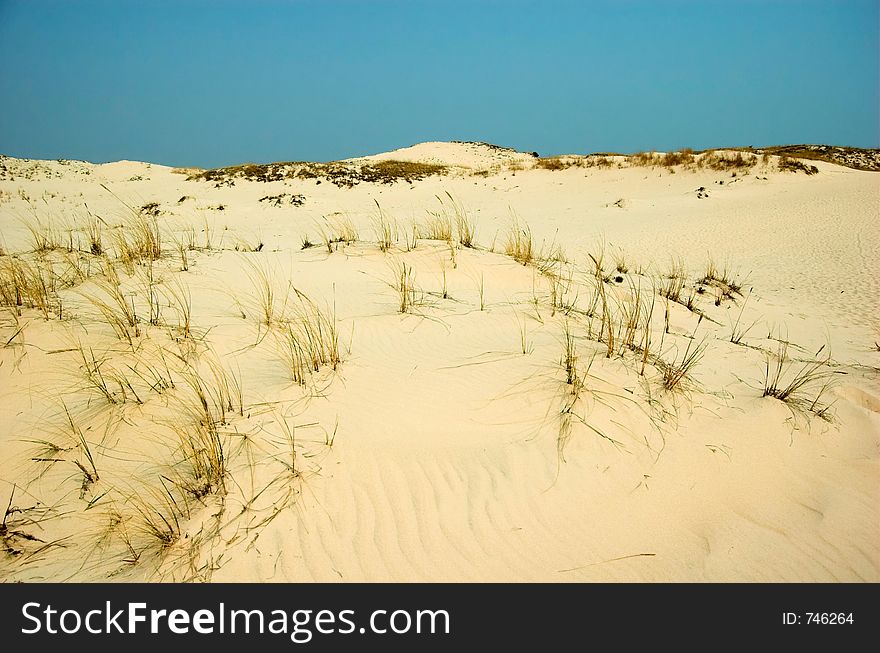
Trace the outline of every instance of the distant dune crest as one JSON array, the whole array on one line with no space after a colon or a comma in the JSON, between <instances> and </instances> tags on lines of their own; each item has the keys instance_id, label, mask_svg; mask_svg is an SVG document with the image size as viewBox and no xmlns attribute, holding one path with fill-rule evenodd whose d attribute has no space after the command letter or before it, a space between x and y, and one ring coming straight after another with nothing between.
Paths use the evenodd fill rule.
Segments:
<instances>
[{"instance_id":1,"label":"distant dune crest","mask_svg":"<svg viewBox=\"0 0 880 653\"><path fill-rule=\"evenodd\" d=\"M612 152L539 156L538 152L526 152L486 142L466 141L430 141L371 155L350 158L328 163L301 161L296 162L250 163L211 169L215 171L247 172L246 176L262 176L257 169L272 169L270 176L276 176L283 167L306 166L316 170L320 167L341 169L378 163L387 167L389 162L420 164L438 167L431 172L435 174L458 168L481 171L530 169L534 167L555 170L571 167L585 167L617 165L664 166L679 165L689 157L726 152L737 152L759 156L767 155L784 159L820 161L864 171L880 171L880 149L871 149L832 145L808 144L755 147L733 147L698 150L685 149L667 152L650 151L627 154ZM16 170L33 169L41 160L0 155L0 179L9 177ZM141 162L122 160L104 164L134 170ZM206 171L201 167L176 168L181 173L194 178ZM84 161L58 159L57 163L67 166L89 163Z\"/></svg>"}]
</instances>

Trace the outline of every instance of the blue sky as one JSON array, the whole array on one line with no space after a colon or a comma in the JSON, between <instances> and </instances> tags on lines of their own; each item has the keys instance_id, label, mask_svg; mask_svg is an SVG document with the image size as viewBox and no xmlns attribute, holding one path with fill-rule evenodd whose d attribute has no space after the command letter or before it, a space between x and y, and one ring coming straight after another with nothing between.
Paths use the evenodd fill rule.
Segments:
<instances>
[{"instance_id":1,"label":"blue sky","mask_svg":"<svg viewBox=\"0 0 880 653\"><path fill-rule=\"evenodd\" d=\"M106 161L126 158L176 165L218 166L248 161L327 160L378 152L426 140L482 140L545 154L815 142L872 147L880 146L880 4L877 0L657 1L618 0L613 2L439 1L149 1L0 0L0 152L15 156Z\"/></svg>"}]
</instances>

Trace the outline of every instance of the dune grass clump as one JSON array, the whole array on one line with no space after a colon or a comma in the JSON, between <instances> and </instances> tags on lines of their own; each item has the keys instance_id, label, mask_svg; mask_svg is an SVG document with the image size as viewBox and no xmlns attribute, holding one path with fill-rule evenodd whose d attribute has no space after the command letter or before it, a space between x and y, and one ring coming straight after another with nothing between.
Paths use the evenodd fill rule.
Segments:
<instances>
[{"instance_id":1,"label":"dune grass clump","mask_svg":"<svg viewBox=\"0 0 880 653\"><path fill-rule=\"evenodd\" d=\"M578 293L574 278L574 270L570 267L563 269L557 269L556 265L544 261L539 266L539 270L544 277L548 279L550 290L550 296L551 318L557 310L567 315L576 309L578 298ZM575 288L574 294L571 292Z\"/></svg>"},{"instance_id":2,"label":"dune grass clump","mask_svg":"<svg viewBox=\"0 0 880 653\"><path fill-rule=\"evenodd\" d=\"M471 248L475 248L476 244L475 240L476 236L476 223L472 215L458 202L447 192L450 201L452 206L455 219L455 223L458 241L462 247Z\"/></svg>"},{"instance_id":3,"label":"dune grass clump","mask_svg":"<svg viewBox=\"0 0 880 653\"><path fill-rule=\"evenodd\" d=\"M505 254L509 256L519 263L525 266L531 264L535 258L535 250L531 231L528 225L521 226L518 222L514 221L510 227L505 240L504 247Z\"/></svg>"},{"instance_id":4,"label":"dune grass clump","mask_svg":"<svg viewBox=\"0 0 880 653\"><path fill-rule=\"evenodd\" d=\"M104 370L107 358L96 356L93 349L84 345L79 340L75 347L79 353L82 363L80 370L87 387L96 391L110 403L114 405L123 403L125 399L117 395L116 384L124 391L124 385Z\"/></svg>"},{"instance_id":5,"label":"dune grass clump","mask_svg":"<svg viewBox=\"0 0 880 653\"><path fill-rule=\"evenodd\" d=\"M627 161L631 166L642 167L653 167L659 164L660 156L656 151L643 152L638 152L628 156Z\"/></svg>"},{"instance_id":6,"label":"dune grass clump","mask_svg":"<svg viewBox=\"0 0 880 653\"><path fill-rule=\"evenodd\" d=\"M138 515L132 528L146 543L143 550L138 551L129 540L128 545L130 553L130 564L136 563L145 550L155 549L160 555L179 541L182 535L182 522L190 518L190 510L184 499L176 497L163 478L160 489L146 487L142 494L132 496L129 501Z\"/></svg>"},{"instance_id":7,"label":"dune grass clump","mask_svg":"<svg viewBox=\"0 0 880 653\"><path fill-rule=\"evenodd\" d=\"M684 263L681 259L673 261L672 265L661 286L659 292L660 295L676 303L681 303L681 295L687 275Z\"/></svg>"},{"instance_id":8,"label":"dune grass clump","mask_svg":"<svg viewBox=\"0 0 880 653\"><path fill-rule=\"evenodd\" d=\"M837 372L829 368L830 352L823 358L818 358L825 348L824 344L814 355L815 360L805 362L796 370L788 354L789 341L780 340L772 365L769 352L765 362L762 397L772 397L796 407L805 409L824 419L829 419L831 406L822 403L822 398ZM810 399L809 392L818 387L816 394Z\"/></svg>"},{"instance_id":9,"label":"dune grass clump","mask_svg":"<svg viewBox=\"0 0 880 653\"><path fill-rule=\"evenodd\" d=\"M585 161L585 166L596 167L602 169L611 168L617 165L613 157L620 155L611 154L595 153L589 155Z\"/></svg>"},{"instance_id":10,"label":"dune grass clump","mask_svg":"<svg viewBox=\"0 0 880 653\"><path fill-rule=\"evenodd\" d=\"M102 235L102 220L96 216L90 214L83 229L85 233L87 241L89 253L95 256L101 256L104 252L104 247Z\"/></svg>"},{"instance_id":11,"label":"dune grass clump","mask_svg":"<svg viewBox=\"0 0 880 653\"><path fill-rule=\"evenodd\" d=\"M54 270L49 262L44 259L39 259L32 263L10 256L4 256L0 261L0 305L11 308L19 317L23 308L39 309L47 320L53 313L60 314L60 303L55 294L56 278Z\"/></svg>"},{"instance_id":12,"label":"dune grass clump","mask_svg":"<svg viewBox=\"0 0 880 653\"><path fill-rule=\"evenodd\" d=\"M185 240L175 237L174 236L173 243L180 260L180 271L185 272L189 270L189 253L190 249Z\"/></svg>"},{"instance_id":13,"label":"dune grass clump","mask_svg":"<svg viewBox=\"0 0 880 653\"><path fill-rule=\"evenodd\" d=\"M336 371L342 360L335 310L325 310L298 290L294 289L297 301L291 305L289 314L279 329L279 350L294 383L304 386L313 373L318 373L324 366Z\"/></svg>"},{"instance_id":14,"label":"dune grass clump","mask_svg":"<svg viewBox=\"0 0 880 653\"><path fill-rule=\"evenodd\" d=\"M758 157L751 155L743 156L743 152L737 152L734 154L713 151L702 155L699 160L699 166L715 171L726 172L748 171L758 163Z\"/></svg>"},{"instance_id":15,"label":"dune grass clump","mask_svg":"<svg viewBox=\"0 0 880 653\"><path fill-rule=\"evenodd\" d=\"M651 293L651 303L642 312L643 317L642 330L642 338L637 351L641 352L640 361L640 366L639 375L644 377L646 368L650 355L652 341L651 336L651 325L654 311L655 301L655 293Z\"/></svg>"},{"instance_id":16,"label":"dune grass clump","mask_svg":"<svg viewBox=\"0 0 880 653\"><path fill-rule=\"evenodd\" d=\"M397 227L396 222L386 216L379 203L375 201L377 209L377 213L372 220L372 225L380 251L385 254L392 248L397 238Z\"/></svg>"},{"instance_id":17,"label":"dune grass clump","mask_svg":"<svg viewBox=\"0 0 880 653\"><path fill-rule=\"evenodd\" d=\"M629 351L637 351L639 347L636 341L640 329L643 325L643 316L645 312L653 310L653 293L651 308L646 308L642 293L641 282L636 283L630 279L629 286L629 298L619 302L619 314L617 340L618 345L617 354L622 356Z\"/></svg>"},{"instance_id":18,"label":"dune grass clump","mask_svg":"<svg viewBox=\"0 0 880 653\"><path fill-rule=\"evenodd\" d=\"M184 392L177 393L175 397L184 419L178 419L170 424L170 429L178 436L180 465L177 477L174 482L181 490L199 500L210 494L225 494L228 471L226 437L220 428L229 424L228 414L244 415L241 383L238 377L228 372L219 361L211 359L206 363L207 369L187 365L180 374L184 383Z\"/></svg>"},{"instance_id":19,"label":"dune grass clump","mask_svg":"<svg viewBox=\"0 0 880 653\"><path fill-rule=\"evenodd\" d=\"M682 387L685 380L690 377L693 370L702 358L705 352L707 346L704 341L699 344L695 344L695 340L691 338L684 353L680 359L676 358L671 363L663 362L661 366L663 375L663 387L669 391L675 390Z\"/></svg>"},{"instance_id":20,"label":"dune grass clump","mask_svg":"<svg viewBox=\"0 0 880 653\"><path fill-rule=\"evenodd\" d=\"M251 311L255 314L260 325L270 327L283 315L288 299L289 294L285 293L284 297L280 299L276 291L276 280L273 271L267 266L252 260L246 260L246 275L250 282L253 292L248 304Z\"/></svg>"},{"instance_id":21,"label":"dune grass clump","mask_svg":"<svg viewBox=\"0 0 880 653\"><path fill-rule=\"evenodd\" d=\"M552 156L548 157L540 157L534 160L534 168L552 171L560 171L569 169L574 167L577 168L585 167L587 164L584 158L579 156Z\"/></svg>"},{"instance_id":22,"label":"dune grass clump","mask_svg":"<svg viewBox=\"0 0 880 653\"><path fill-rule=\"evenodd\" d=\"M358 241L358 233L351 219L347 216L336 214L329 217L326 217L322 223L318 223L317 227L321 242L328 252L332 253L335 245L344 244L350 244ZM304 241L302 249L306 249L306 241Z\"/></svg>"},{"instance_id":23,"label":"dune grass clump","mask_svg":"<svg viewBox=\"0 0 880 653\"><path fill-rule=\"evenodd\" d=\"M559 427L557 435L557 454L560 462L565 462L564 450L572 435L575 424L580 424L599 437L609 442L617 448L625 449L621 442L613 438L598 428L587 419L585 414L579 414L578 410L587 408L582 401L583 392L587 390L586 380L593 362L592 357L584 367L580 365L575 337L567 320L563 328L563 352L560 364L565 376L559 414Z\"/></svg>"},{"instance_id":24,"label":"dune grass clump","mask_svg":"<svg viewBox=\"0 0 880 653\"><path fill-rule=\"evenodd\" d=\"M23 507L15 503L15 497L17 486L13 484L0 526L0 550L8 556L19 557L26 559L41 551L45 551L63 545L60 541L47 542L30 531L43 529L43 522L52 517L53 509L39 503L35 505Z\"/></svg>"},{"instance_id":25,"label":"dune grass clump","mask_svg":"<svg viewBox=\"0 0 880 653\"><path fill-rule=\"evenodd\" d=\"M456 235L458 244L464 247L475 248L475 240L476 226L473 218L461 203L457 201L450 193L445 192L447 200L437 195L436 197L441 206L439 211L428 211L428 216L425 222L419 230L419 234L422 238L453 243Z\"/></svg>"},{"instance_id":26,"label":"dune grass clump","mask_svg":"<svg viewBox=\"0 0 880 653\"><path fill-rule=\"evenodd\" d=\"M667 168L673 168L677 166L691 167L694 163L694 152L689 148L684 148L680 150L666 153L660 157L659 162L660 165Z\"/></svg>"},{"instance_id":27,"label":"dune grass clump","mask_svg":"<svg viewBox=\"0 0 880 653\"><path fill-rule=\"evenodd\" d=\"M30 461L51 466L60 463L69 463L76 467L80 476L80 486L79 499L85 499L90 490L100 479L95 455L83 429L70 411L64 399L60 399L60 412L54 416L60 419L60 424L43 427L42 433L51 433L51 435L29 441L37 447L30 455Z\"/></svg>"},{"instance_id":28,"label":"dune grass clump","mask_svg":"<svg viewBox=\"0 0 880 653\"><path fill-rule=\"evenodd\" d=\"M428 215L419 233L420 237L424 239L451 242L453 239L453 222L451 217L443 208L439 211L428 211Z\"/></svg>"},{"instance_id":29,"label":"dune grass clump","mask_svg":"<svg viewBox=\"0 0 880 653\"><path fill-rule=\"evenodd\" d=\"M415 273L411 265L407 265L405 261L398 261L392 264L392 271L393 275L392 280L389 284L396 292L398 299L398 312L402 314L411 313L415 308L424 305L424 295L417 285L415 278Z\"/></svg>"},{"instance_id":30,"label":"dune grass clump","mask_svg":"<svg viewBox=\"0 0 880 653\"><path fill-rule=\"evenodd\" d=\"M191 338L193 334L192 327L192 299L189 287L178 279L174 281L166 284L163 292L164 298L168 305L175 313L177 317L177 332L180 337L185 338Z\"/></svg>"},{"instance_id":31,"label":"dune grass clump","mask_svg":"<svg viewBox=\"0 0 880 653\"><path fill-rule=\"evenodd\" d=\"M597 273L595 280L599 299L601 306L599 341L606 343L606 358L611 358L615 350L615 341L614 318L608 298L604 279Z\"/></svg>"},{"instance_id":32,"label":"dune grass clump","mask_svg":"<svg viewBox=\"0 0 880 653\"><path fill-rule=\"evenodd\" d=\"M527 322L524 318L521 322L518 318L518 321L519 348L522 355L527 355L533 352L533 346L529 339L528 334Z\"/></svg>"},{"instance_id":33,"label":"dune grass clump","mask_svg":"<svg viewBox=\"0 0 880 653\"><path fill-rule=\"evenodd\" d=\"M147 390L152 390L160 394L169 386L173 386L173 381L169 375L163 375L159 369L143 362L141 357L120 366L115 366L108 363L109 359L106 354L98 357L91 348L87 348L80 343L76 343L82 360L81 375L86 384L86 389L95 390L111 404L120 405L130 402L140 405L145 403L143 393ZM134 384L139 381L144 383L140 390Z\"/></svg>"},{"instance_id":34,"label":"dune grass clump","mask_svg":"<svg viewBox=\"0 0 880 653\"><path fill-rule=\"evenodd\" d=\"M597 341L606 345L606 357L610 358L615 350L615 335L613 310L605 285L611 280L604 272L604 265L605 249L604 240L599 243L599 250L595 253L587 253L593 265L592 278L595 288L590 305L586 312L589 319L588 325L588 337L594 337L593 330L593 319L598 315L600 322L599 330L595 337Z\"/></svg>"},{"instance_id":35,"label":"dune grass clump","mask_svg":"<svg viewBox=\"0 0 880 653\"><path fill-rule=\"evenodd\" d=\"M131 273L135 265L145 261L150 262L158 260L162 255L162 239L157 218L160 213L158 204L154 202L146 204L139 208L133 207L120 198L104 184L100 184L102 188L119 201L127 210L127 216L123 223L116 228L113 239L116 258L122 262Z\"/></svg>"},{"instance_id":36,"label":"dune grass clump","mask_svg":"<svg viewBox=\"0 0 880 653\"><path fill-rule=\"evenodd\" d=\"M31 248L34 253L43 254L62 248L63 244L63 238L62 229L50 218L42 220L34 213L31 219L23 219L22 222L30 236L31 244Z\"/></svg>"},{"instance_id":37,"label":"dune grass clump","mask_svg":"<svg viewBox=\"0 0 880 653\"><path fill-rule=\"evenodd\" d=\"M89 444L85 437L81 428L75 422L66 404L62 400L62 405L66 421L66 425L69 429L68 434L73 441L74 445L81 458L73 460L74 465L80 470L82 477L80 496L81 499L85 497L91 487L99 481L99 476L93 453Z\"/></svg>"},{"instance_id":38,"label":"dune grass clump","mask_svg":"<svg viewBox=\"0 0 880 653\"><path fill-rule=\"evenodd\" d=\"M143 205L139 208L139 212L145 215L154 217L158 217L161 213L160 206L158 202L148 202Z\"/></svg>"},{"instance_id":39,"label":"dune grass clump","mask_svg":"<svg viewBox=\"0 0 880 653\"><path fill-rule=\"evenodd\" d=\"M136 212L121 226L117 228L114 234L114 248L117 258L131 271L135 265L145 261L150 262L160 260L162 253L162 241L158 223L155 215Z\"/></svg>"},{"instance_id":40,"label":"dune grass clump","mask_svg":"<svg viewBox=\"0 0 880 653\"><path fill-rule=\"evenodd\" d=\"M541 157L535 161L535 167L539 169L554 171L564 170L569 167L566 161L559 157Z\"/></svg>"},{"instance_id":41,"label":"dune grass clump","mask_svg":"<svg viewBox=\"0 0 880 653\"><path fill-rule=\"evenodd\" d=\"M333 227L337 241L347 244L350 244L358 241L359 237L357 229L349 216L337 214L331 217L330 222Z\"/></svg>"},{"instance_id":42,"label":"dune grass clump","mask_svg":"<svg viewBox=\"0 0 880 653\"><path fill-rule=\"evenodd\" d=\"M784 155L779 157L777 164L779 170L783 172L791 172L795 173L799 172L803 172L808 175L813 175L819 172L818 168L814 165L807 164L797 159Z\"/></svg>"},{"instance_id":43,"label":"dune grass clump","mask_svg":"<svg viewBox=\"0 0 880 653\"><path fill-rule=\"evenodd\" d=\"M625 160L629 166L651 168L663 167L673 171L675 167L681 166L688 170L705 169L721 172L734 172L747 171L758 163L758 157L737 151L735 153L711 150L698 154L689 148L684 148L678 151L661 154L655 151L645 152L640 152L627 156Z\"/></svg>"},{"instance_id":44,"label":"dune grass clump","mask_svg":"<svg viewBox=\"0 0 880 653\"><path fill-rule=\"evenodd\" d=\"M563 396L562 407L559 414L560 422L557 437L557 452L560 462L565 460L564 451L573 431L572 420L583 389L583 382L578 371L578 353L574 336L568 321L566 321L563 328L563 353L560 361L565 377L565 385L566 391Z\"/></svg>"},{"instance_id":45,"label":"dune grass clump","mask_svg":"<svg viewBox=\"0 0 880 653\"><path fill-rule=\"evenodd\" d=\"M622 249L618 249L613 252L612 257L615 271L621 274L625 274L629 272L629 266L627 262L625 254Z\"/></svg>"},{"instance_id":46,"label":"dune grass clump","mask_svg":"<svg viewBox=\"0 0 880 653\"><path fill-rule=\"evenodd\" d=\"M198 499L213 493L223 493L225 489L225 479L227 472L224 445L219 431L215 422L207 422L203 420L182 424L177 424L172 428L178 437L180 454L188 473L181 476L177 483L181 489Z\"/></svg>"},{"instance_id":47,"label":"dune grass clump","mask_svg":"<svg viewBox=\"0 0 880 653\"><path fill-rule=\"evenodd\" d=\"M707 263L705 271L703 275L697 282L699 289L705 286L716 289L716 299L715 304L720 305L722 300L726 299L731 300L735 299L735 296L742 296L742 284L735 278L726 265L720 269L711 256Z\"/></svg>"},{"instance_id":48,"label":"dune grass clump","mask_svg":"<svg viewBox=\"0 0 880 653\"><path fill-rule=\"evenodd\" d=\"M99 310L118 338L132 344L133 340L141 335L136 306L132 297L127 297L121 287L121 283L113 267L109 264L106 269L106 276L95 281L96 293L80 291L80 294Z\"/></svg>"},{"instance_id":49,"label":"dune grass clump","mask_svg":"<svg viewBox=\"0 0 880 653\"><path fill-rule=\"evenodd\" d=\"M563 357L562 355L561 364L565 374L565 383L570 386L579 386L581 383L578 373L578 354L575 339L569 323L566 321L563 332L564 340Z\"/></svg>"},{"instance_id":50,"label":"dune grass clump","mask_svg":"<svg viewBox=\"0 0 880 653\"><path fill-rule=\"evenodd\" d=\"M745 337L758 322L761 318L757 318L747 326L741 323L743 312L748 301L749 297L747 296L741 307L736 319L731 328L730 343L740 345Z\"/></svg>"}]
</instances>

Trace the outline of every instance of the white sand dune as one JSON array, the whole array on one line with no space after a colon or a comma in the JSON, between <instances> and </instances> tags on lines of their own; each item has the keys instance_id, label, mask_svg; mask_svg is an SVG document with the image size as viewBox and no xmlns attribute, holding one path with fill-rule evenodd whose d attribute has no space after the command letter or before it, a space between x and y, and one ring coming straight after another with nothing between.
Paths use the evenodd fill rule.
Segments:
<instances>
[{"instance_id":1,"label":"white sand dune","mask_svg":"<svg viewBox=\"0 0 880 653\"><path fill-rule=\"evenodd\" d=\"M402 161L453 166L475 169L487 169L511 163L525 164L533 162L533 154L483 143L455 142L426 142L407 147L368 156L355 158L349 161Z\"/></svg>"},{"instance_id":2,"label":"white sand dune","mask_svg":"<svg viewBox=\"0 0 880 653\"><path fill-rule=\"evenodd\" d=\"M880 581L880 197L877 174L817 162L818 174L780 172L774 158L739 172L627 166L538 169L533 156L476 144L428 143L352 162L395 160L448 165L448 172L415 181L338 187L326 179L195 181L166 166L0 160L0 230L6 271L17 261L54 269L61 308L0 310L0 502L9 502L0 571L5 580L424 581ZM93 301L131 211L154 201L165 253L150 265L117 263L121 291L138 313L138 336L120 339ZM309 305L335 317L342 362L319 365L302 386L292 381L282 353L286 330ZM224 486L191 493L184 488L195 476L180 439L203 428L195 388L203 388L225 456ZM715 286L706 282L692 309L666 300L656 293L679 258L687 271L682 298L697 289L710 256L743 286L716 305ZM449 195L474 219L477 249L422 237L410 252L411 224L453 210ZM817 359L824 376L787 402L762 396L768 359L772 368L781 338L790 341L784 383ZM504 253L513 220L530 231L545 260L523 265ZM706 349L691 373L674 390L664 388L664 371L700 344ZM105 256L64 251L72 237L86 251L88 214L102 217ZM357 242L320 245L319 226L345 217L358 232ZM415 306L402 314L393 282L403 262L413 270ZM634 347L622 346L620 324L640 290L643 311ZM36 256L26 222L57 233L59 248ZM617 344L611 357L596 296L606 292ZM386 224L397 223L395 242L386 253L377 246L378 205ZM568 384L563 364L566 324L576 351L575 384ZM176 288L192 297L189 334L170 290ZM604 280L596 281L592 260L604 246ZM752 327L737 345L730 340L735 324ZM107 380L109 396L89 380L89 369ZM648 362L640 361L644 334L651 335ZM150 294L162 312L150 325ZM185 243L187 272L173 240ZM318 245L301 250L304 236Z\"/></svg>"}]
</instances>

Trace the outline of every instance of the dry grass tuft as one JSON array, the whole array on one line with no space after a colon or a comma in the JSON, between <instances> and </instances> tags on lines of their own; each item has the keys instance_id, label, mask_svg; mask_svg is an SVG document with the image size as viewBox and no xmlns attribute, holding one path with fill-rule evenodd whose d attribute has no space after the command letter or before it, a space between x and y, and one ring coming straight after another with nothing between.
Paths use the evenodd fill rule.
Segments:
<instances>
[{"instance_id":1,"label":"dry grass tuft","mask_svg":"<svg viewBox=\"0 0 880 653\"><path fill-rule=\"evenodd\" d=\"M21 316L22 308L39 309L47 320L53 314L61 316L61 305L55 293L56 285L55 271L46 259L37 259L33 264L16 257L5 256L0 259L0 305L8 307L13 310L16 315Z\"/></svg>"},{"instance_id":2,"label":"dry grass tuft","mask_svg":"<svg viewBox=\"0 0 880 653\"><path fill-rule=\"evenodd\" d=\"M531 264L535 258L535 251L531 231L528 225L521 225L515 220L510 227L504 245L504 253L525 266Z\"/></svg>"},{"instance_id":3,"label":"dry grass tuft","mask_svg":"<svg viewBox=\"0 0 880 653\"><path fill-rule=\"evenodd\" d=\"M822 397L829 387L834 376L838 373L829 368L830 352L823 358L818 358L825 348L824 344L814 355L815 360L804 362L796 371L788 355L789 342L780 339L776 355L772 356L768 353L765 366L762 397L773 397L790 405L805 409L824 419L830 419L831 405L822 404ZM818 386L818 390L812 398L807 393ZM775 359L771 365L771 358Z\"/></svg>"},{"instance_id":4,"label":"dry grass tuft","mask_svg":"<svg viewBox=\"0 0 880 653\"><path fill-rule=\"evenodd\" d=\"M414 308L424 305L424 293L416 286L415 273L412 266L408 265L403 261L395 261L392 265L393 278L389 285L396 291L398 298L398 312L403 314L412 312Z\"/></svg>"},{"instance_id":5,"label":"dry grass tuft","mask_svg":"<svg viewBox=\"0 0 880 653\"><path fill-rule=\"evenodd\" d=\"M299 291L294 289L297 301L290 305L290 314L280 328L279 349L292 380L299 385L305 385L311 375L320 371L322 367L328 367L335 371L342 360L335 310L323 310L314 302Z\"/></svg>"},{"instance_id":6,"label":"dry grass tuft","mask_svg":"<svg viewBox=\"0 0 880 653\"><path fill-rule=\"evenodd\" d=\"M741 307L737 317L731 329L730 342L734 344L741 344L745 337L758 322L760 318L757 318L747 326L741 324L742 315L749 297L747 296Z\"/></svg>"},{"instance_id":7,"label":"dry grass tuft","mask_svg":"<svg viewBox=\"0 0 880 653\"><path fill-rule=\"evenodd\" d=\"M742 152L731 153L723 152L710 152L701 156L699 160L699 166L711 169L715 171L732 172L746 171L755 166L758 162L758 156L750 155L743 156Z\"/></svg>"},{"instance_id":8,"label":"dry grass tuft","mask_svg":"<svg viewBox=\"0 0 880 653\"><path fill-rule=\"evenodd\" d=\"M459 244L464 247L468 248L472 248L476 247L475 241L476 229L476 224L474 218L460 202L457 201L448 191L446 194L451 205ZM438 198L443 204L443 200Z\"/></svg>"},{"instance_id":9,"label":"dry grass tuft","mask_svg":"<svg viewBox=\"0 0 880 653\"><path fill-rule=\"evenodd\" d=\"M738 282L725 264L723 268L719 268L713 258L709 257L705 271L702 277L696 282L700 286L707 286L716 289L716 299L715 304L720 305L722 300L726 299L733 300L737 296L742 296L742 284Z\"/></svg>"},{"instance_id":10,"label":"dry grass tuft","mask_svg":"<svg viewBox=\"0 0 880 653\"><path fill-rule=\"evenodd\" d=\"M564 343L563 356L561 362L566 377L565 384L572 386L581 386L581 381L578 374L578 354L575 340L569 323L566 321L564 328Z\"/></svg>"},{"instance_id":11,"label":"dry grass tuft","mask_svg":"<svg viewBox=\"0 0 880 653\"><path fill-rule=\"evenodd\" d=\"M334 252L334 246L341 244L350 244L358 241L358 233L350 217L340 214L335 214L324 218L323 222L318 223L317 227L322 243L329 253ZM302 249L306 249L306 243L304 240Z\"/></svg>"},{"instance_id":12,"label":"dry grass tuft","mask_svg":"<svg viewBox=\"0 0 880 653\"><path fill-rule=\"evenodd\" d=\"M98 217L90 214L86 222L84 229L87 239L89 253L96 256L101 256L104 252L104 248L102 236L102 227L103 221Z\"/></svg>"},{"instance_id":13,"label":"dry grass tuft","mask_svg":"<svg viewBox=\"0 0 880 653\"><path fill-rule=\"evenodd\" d=\"M452 217L446 212L445 207L438 211L428 211L428 216L419 233L420 237L424 239L448 242L452 242L453 238L453 224Z\"/></svg>"},{"instance_id":14,"label":"dry grass tuft","mask_svg":"<svg viewBox=\"0 0 880 653\"><path fill-rule=\"evenodd\" d=\"M659 291L659 295L677 303L681 303L681 295L687 275L684 263L681 259L673 260L670 270L665 277Z\"/></svg>"},{"instance_id":15,"label":"dry grass tuft","mask_svg":"<svg viewBox=\"0 0 880 653\"><path fill-rule=\"evenodd\" d=\"M271 327L283 316L290 292L285 293L283 298L279 299L276 290L276 282L275 275L271 268L254 260L245 259L246 269L246 274L251 284L253 294L246 303L251 312L255 314L260 324L267 327Z\"/></svg>"},{"instance_id":16,"label":"dry grass tuft","mask_svg":"<svg viewBox=\"0 0 880 653\"><path fill-rule=\"evenodd\" d=\"M680 360L676 359L671 363L662 362L663 382L663 387L667 390L671 391L682 387L685 379L689 378L693 369L702 358L706 349L706 343L695 344L695 339L690 339L687 347Z\"/></svg>"},{"instance_id":17,"label":"dry grass tuft","mask_svg":"<svg viewBox=\"0 0 880 653\"><path fill-rule=\"evenodd\" d=\"M376 202L377 212L372 221L374 233L376 237L380 251L386 253L392 248L397 239L397 227L396 222L386 216L378 202Z\"/></svg>"},{"instance_id":18,"label":"dry grass tuft","mask_svg":"<svg viewBox=\"0 0 880 653\"><path fill-rule=\"evenodd\" d=\"M39 254L44 254L62 248L63 239L62 230L51 218L41 219L34 212L31 219L21 220L24 226L30 234L32 252Z\"/></svg>"},{"instance_id":19,"label":"dry grass tuft","mask_svg":"<svg viewBox=\"0 0 880 653\"><path fill-rule=\"evenodd\" d=\"M162 254L162 247L161 236L156 216L135 211L123 225L117 228L114 234L114 249L117 258L130 270L137 264L159 260Z\"/></svg>"},{"instance_id":20,"label":"dry grass tuft","mask_svg":"<svg viewBox=\"0 0 880 653\"><path fill-rule=\"evenodd\" d=\"M133 297L126 296L121 287L121 283L114 268L108 264L105 277L95 280L95 289L99 292L95 293L80 291L80 294L99 310L118 338L132 344L133 340L141 335L136 306Z\"/></svg>"},{"instance_id":21,"label":"dry grass tuft","mask_svg":"<svg viewBox=\"0 0 880 653\"><path fill-rule=\"evenodd\" d=\"M160 554L171 548L182 536L182 523L190 517L189 508L185 501L176 497L163 479L161 489L145 488L143 494L132 496L129 501L137 513L133 531L148 542L144 549L154 549ZM144 552L138 552L129 540L129 548L132 554L132 565Z\"/></svg>"},{"instance_id":22,"label":"dry grass tuft","mask_svg":"<svg viewBox=\"0 0 880 653\"><path fill-rule=\"evenodd\" d=\"M83 477L81 482L80 499L84 498L92 486L99 481L99 477L94 456L81 428L75 422L66 404L62 401L63 409L67 424L69 428L68 434L73 441L74 446L80 454L80 458L73 460L74 465L79 469Z\"/></svg>"},{"instance_id":23,"label":"dry grass tuft","mask_svg":"<svg viewBox=\"0 0 880 653\"><path fill-rule=\"evenodd\" d=\"M777 165L779 170L785 172L803 172L809 175L813 175L819 172L818 168L814 165L806 164L799 160L785 155L779 157Z\"/></svg>"},{"instance_id":24,"label":"dry grass tuft","mask_svg":"<svg viewBox=\"0 0 880 653\"><path fill-rule=\"evenodd\" d=\"M575 167L584 167L587 163L583 157L567 156L552 156L550 157L542 157L535 160L535 168L552 171L560 171Z\"/></svg>"}]
</instances>

